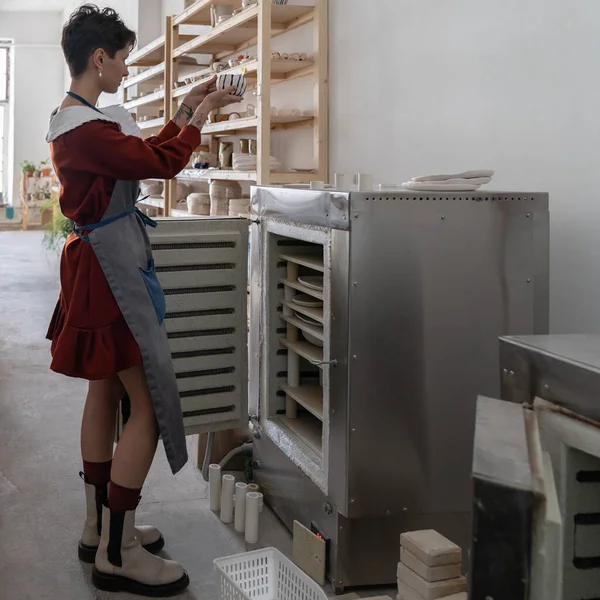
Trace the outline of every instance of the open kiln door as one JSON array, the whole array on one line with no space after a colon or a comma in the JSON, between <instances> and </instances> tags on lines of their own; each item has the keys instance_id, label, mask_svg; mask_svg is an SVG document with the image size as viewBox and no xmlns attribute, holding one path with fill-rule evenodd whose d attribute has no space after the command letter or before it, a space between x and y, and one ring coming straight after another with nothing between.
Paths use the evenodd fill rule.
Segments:
<instances>
[{"instance_id":1,"label":"open kiln door","mask_svg":"<svg viewBox=\"0 0 600 600\"><path fill-rule=\"evenodd\" d=\"M554 456L543 450L536 410L527 409L518 404L482 397L478 399L473 462L474 495L473 512L473 539L470 558L470 599L475 600L562 600L562 572L563 524L553 469Z\"/></svg>"},{"instance_id":2,"label":"open kiln door","mask_svg":"<svg viewBox=\"0 0 600 600\"><path fill-rule=\"evenodd\" d=\"M244 219L217 219L186 218L159 220L159 227L150 233L157 275L165 293L167 309L165 323L180 393L186 433L190 434L243 427L248 425L248 244L249 222Z\"/></svg>"}]
</instances>

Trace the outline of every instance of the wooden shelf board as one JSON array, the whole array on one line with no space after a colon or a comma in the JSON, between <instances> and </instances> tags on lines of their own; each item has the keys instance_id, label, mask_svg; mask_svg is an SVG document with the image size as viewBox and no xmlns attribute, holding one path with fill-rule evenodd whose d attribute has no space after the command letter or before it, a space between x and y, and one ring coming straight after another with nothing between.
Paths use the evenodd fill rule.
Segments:
<instances>
[{"instance_id":1,"label":"wooden shelf board","mask_svg":"<svg viewBox=\"0 0 600 600\"><path fill-rule=\"evenodd\" d=\"M165 89L155 92L127 102L123 105L125 109L129 110L143 106L154 105L161 105L164 103L165 93Z\"/></svg>"},{"instance_id":2,"label":"wooden shelf board","mask_svg":"<svg viewBox=\"0 0 600 600\"><path fill-rule=\"evenodd\" d=\"M132 53L126 61L127 66L136 67L154 67L165 61L165 50L166 36L163 34L152 41L145 46ZM189 42L197 36L190 35L180 35L179 39L185 43Z\"/></svg>"},{"instance_id":3,"label":"wooden shelf board","mask_svg":"<svg viewBox=\"0 0 600 600\"><path fill-rule=\"evenodd\" d=\"M323 420L323 391L321 387L317 385L301 385L298 387L294 387L287 385L282 385L281 388L284 392L307 410L314 416L321 421Z\"/></svg>"},{"instance_id":4,"label":"wooden shelf board","mask_svg":"<svg viewBox=\"0 0 600 600\"><path fill-rule=\"evenodd\" d=\"M173 26L184 25L211 25L211 18L210 9L211 5L216 5L231 4L231 0L199 0L173 18Z\"/></svg>"},{"instance_id":5,"label":"wooden shelf board","mask_svg":"<svg viewBox=\"0 0 600 600\"><path fill-rule=\"evenodd\" d=\"M316 361L321 363L323 360L323 349L304 340L301 340L294 342L282 338L280 341L282 345L310 362Z\"/></svg>"},{"instance_id":6,"label":"wooden shelf board","mask_svg":"<svg viewBox=\"0 0 600 600\"><path fill-rule=\"evenodd\" d=\"M324 340L324 336L323 329L319 327L313 326L306 323L297 317L291 316L281 315L281 318L286 322L322 341Z\"/></svg>"},{"instance_id":7,"label":"wooden shelf board","mask_svg":"<svg viewBox=\"0 0 600 600\"><path fill-rule=\"evenodd\" d=\"M152 120L142 121L137 123L141 130L145 130L157 128L161 128L165 125L165 121L164 117L160 117Z\"/></svg>"},{"instance_id":8,"label":"wooden shelf board","mask_svg":"<svg viewBox=\"0 0 600 600\"><path fill-rule=\"evenodd\" d=\"M286 428L300 440L306 444L318 457L322 457L322 423L312 415L301 415L295 419L290 419L286 417L280 417L272 420L277 422Z\"/></svg>"},{"instance_id":9,"label":"wooden shelf board","mask_svg":"<svg viewBox=\"0 0 600 600\"><path fill-rule=\"evenodd\" d=\"M154 62L155 65L165 60L165 46L166 36L163 34L146 45L131 54L127 60L127 66L139 66L142 64L140 63L147 64Z\"/></svg>"},{"instance_id":10,"label":"wooden shelf board","mask_svg":"<svg viewBox=\"0 0 600 600\"><path fill-rule=\"evenodd\" d=\"M323 308L314 308L302 306L298 305L293 302L290 302L283 300L282 305L308 317L312 318L322 324L323 324L324 320L323 313Z\"/></svg>"},{"instance_id":11,"label":"wooden shelf board","mask_svg":"<svg viewBox=\"0 0 600 600\"><path fill-rule=\"evenodd\" d=\"M308 60L304 61L282 60L272 61L272 84L283 82L292 78L295 73L302 73L302 75L308 75L314 73L314 63ZM204 81L209 79L214 75L214 71L205 68L193 73L189 74L188 77L198 77L199 79L193 83L173 89L173 97L177 98L185 95L195 87ZM253 60L241 65L221 71L219 74L240 74L244 73L245 77L250 80L252 87L252 81L257 78L258 64L258 60Z\"/></svg>"},{"instance_id":12,"label":"wooden shelf board","mask_svg":"<svg viewBox=\"0 0 600 600\"><path fill-rule=\"evenodd\" d=\"M125 89L141 83L149 83L155 81L164 81L165 62L164 61L137 74L126 79L123 84Z\"/></svg>"},{"instance_id":13,"label":"wooden shelf board","mask_svg":"<svg viewBox=\"0 0 600 600\"><path fill-rule=\"evenodd\" d=\"M257 5L248 8L230 18L207 33L198 36L175 49L173 55L175 59L183 54L196 53L212 54L227 53L232 53L255 43L258 32L258 20L259 8ZM274 37L303 24L310 21L314 13L314 6L280 5L272 5L272 36ZM200 10L193 14L199 15Z\"/></svg>"},{"instance_id":14,"label":"wooden shelf board","mask_svg":"<svg viewBox=\"0 0 600 600\"><path fill-rule=\"evenodd\" d=\"M233 135L240 131L256 130L259 122L258 117L252 117L248 118L244 118L207 125L202 128L202 135L220 135L224 136ZM285 116L281 117L271 117L271 128L276 130L279 129L288 129L296 127L311 125L314 120L314 116Z\"/></svg>"},{"instance_id":15,"label":"wooden shelf board","mask_svg":"<svg viewBox=\"0 0 600 600\"><path fill-rule=\"evenodd\" d=\"M284 254L280 254L280 258L287 261L303 266L308 267L315 270L323 273L324 271L323 258L319 256L315 256L308 254L291 254L288 253Z\"/></svg>"},{"instance_id":16,"label":"wooden shelf board","mask_svg":"<svg viewBox=\"0 0 600 600\"><path fill-rule=\"evenodd\" d=\"M257 182L257 172L244 172L240 171L211 169L207 170L191 169L184 169L177 177L178 179L197 180L209 180L207 179ZM275 185L298 183L307 183L314 179L314 174L299 173L293 172L285 172L279 173L273 172L271 175L271 183Z\"/></svg>"},{"instance_id":17,"label":"wooden shelf board","mask_svg":"<svg viewBox=\"0 0 600 600\"><path fill-rule=\"evenodd\" d=\"M316 298L324 301L324 293L309 288L296 281L290 281L286 279L281 279L280 282L284 285L292 288Z\"/></svg>"}]
</instances>

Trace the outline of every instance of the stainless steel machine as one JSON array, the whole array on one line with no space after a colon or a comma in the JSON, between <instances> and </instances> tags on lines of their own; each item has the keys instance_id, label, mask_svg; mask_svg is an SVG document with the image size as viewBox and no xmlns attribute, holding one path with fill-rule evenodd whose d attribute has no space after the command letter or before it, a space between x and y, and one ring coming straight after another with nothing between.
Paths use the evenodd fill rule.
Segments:
<instances>
[{"instance_id":1,"label":"stainless steel machine","mask_svg":"<svg viewBox=\"0 0 600 600\"><path fill-rule=\"evenodd\" d=\"M470 596L472 600L572 600L600 598L600 335L552 335L503 338L500 344L503 401L480 397L478 405L473 468L475 529L471 554L471 575Z\"/></svg>"},{"instance_id":2,"label":"stainless steel machine","mask_svg":"<svg viewBox=\"0 0 600 600\"><path fill-rule=\"evenodd\" d=\"M483 193L449 194L394 192L357 193L258 187L252 193L249 395L244 388L247 378L243 357L244 335L246 225L241 220L171 220L164 222L153 237L158 270L167 294L167 329L175 344L174 352L191 432L234 426L251 416L255 441L254 474L273 510L290 529L296 519L328 541L328 573L337 591L353 586L392 583L396 578L400 531L433 527L468 549L470 542L471 508L471 460L477 394L499 395L497 338L502 335L548 332L548 198L546 194Z\"/></svg>"}]
</instances>

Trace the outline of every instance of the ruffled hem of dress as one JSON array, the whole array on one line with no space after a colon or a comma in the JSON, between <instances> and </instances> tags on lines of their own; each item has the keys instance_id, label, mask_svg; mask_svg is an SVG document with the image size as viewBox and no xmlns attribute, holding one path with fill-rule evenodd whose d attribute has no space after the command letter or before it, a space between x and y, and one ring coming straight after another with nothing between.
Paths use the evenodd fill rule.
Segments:
<instances>
[{"instance_id":1,"label":"ruffled hem of dress","mask_svg":"<svg viewBox=\"0 0 600 600\"><path fill-rule=\"evenodd\" d=\"M51 370L66 376L88 380L102 380L114 377L120 372L142 364L141 352L124 320L96 329L80 329L66 324L65 315L59 304L56 308L49 327L47 338L52 341L51 351L52 357Z\"/></svg>"}]
</instances>

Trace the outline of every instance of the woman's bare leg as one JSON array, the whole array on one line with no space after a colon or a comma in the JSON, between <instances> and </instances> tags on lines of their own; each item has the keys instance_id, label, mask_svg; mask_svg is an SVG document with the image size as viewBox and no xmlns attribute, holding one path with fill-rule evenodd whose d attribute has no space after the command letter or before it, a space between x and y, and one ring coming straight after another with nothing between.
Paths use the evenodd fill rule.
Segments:
<instances>
[{"instance_id":1,"label":"woman's bare leg","mask_svg":"<svg viewBox=\"0 0 600 600\"><path fill-rule=\"evenodd\" d=\"M104 463L112 461L118 405L124 393L124 389L119 379L116 377L111 379L89 382L88 393L82 420L81 435L81 451L84 462L93 463Z\"/></svg>"},{"instance_id":2,"label":"woman's bare leg","mask_svg":"<svg viewBox=\"0 0 600 600\"><path fill-rule=\"evenodd\" d=\"M142 488L155 454L159 435L159 430L145 374L143 369L140 365L119 373L119 378L129 396L131 407L131 413L115 451L112 465L111 480L112 484L131 490L138 490ZM109 496L109 505L111 500Z\"/></svg>"}]
</instances>

